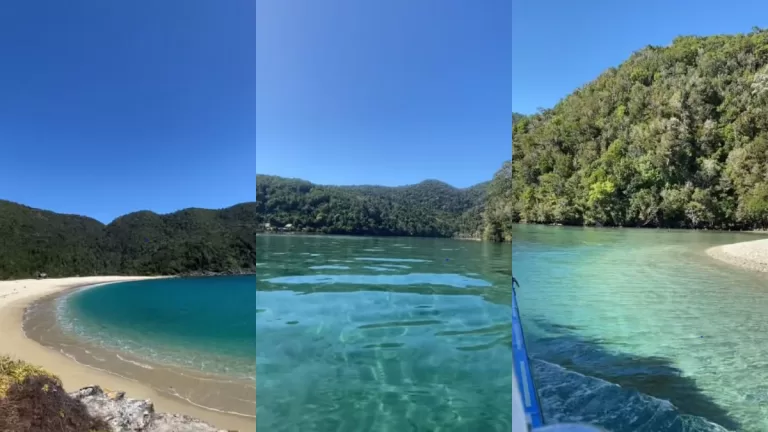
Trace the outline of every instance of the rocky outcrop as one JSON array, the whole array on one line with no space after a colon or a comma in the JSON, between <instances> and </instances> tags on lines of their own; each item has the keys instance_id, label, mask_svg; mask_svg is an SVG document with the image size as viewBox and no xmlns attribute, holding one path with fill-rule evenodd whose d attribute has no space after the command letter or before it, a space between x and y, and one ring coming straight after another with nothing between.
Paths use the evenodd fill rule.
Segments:
<instances>
[{"instance_id":1,"label":"rocky outcrop","mask_svg":"<svg viewBox=\"0 0 768 432\"><path fill-rule=\"evenodd\" d=\"M68 394L74 399L82 403L92 417L105 421L110 426L112 432L227 432L185 415L156 413L153 404L150 400L141 400L126 398L124 392L106 392L98 386L90 386Z\"/></svg>"},{"instance_id":2,"label":"rocky outcrop","mask_svg":"<svg viewBox=\"0 0 768 432\"><path fill-rule=\"evenodd\" d=\"M154 419L150 426L146 431L149 432L209 432L213 431L222 432L228 432L212 427L211 425L185 415L160 413L155 415Z\"/></svg>"}]
</instances>

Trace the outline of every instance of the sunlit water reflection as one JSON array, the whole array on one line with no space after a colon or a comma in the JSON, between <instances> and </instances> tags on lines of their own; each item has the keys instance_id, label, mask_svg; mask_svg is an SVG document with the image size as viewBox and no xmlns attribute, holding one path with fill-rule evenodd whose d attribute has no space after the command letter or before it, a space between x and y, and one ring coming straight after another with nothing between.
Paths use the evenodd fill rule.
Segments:
<instances>
[{"instance_id":1,"label":"sunlit water reflection","mask_svg":"<svg viewBox=\"0 0 768 432\"><path fill-rule=\"evenodd\" d=\"M257 425L271 431L360 431L364 430L455 431L510 431L511 414L510 285L511 245L486 245L448 240L309 237L270 237L259 237L259 266L257 302ZM306 252L321 255L324 268L306 266ZM340 266L329 269L324 262L344 262L348 270ZM375 258L368 256L373 249L382 256Z\"/></svg>"},{"instance_id":2,"label":"sunlit water reflection","mask_svg":"<svg viewBox=\"0 0 768 432\"><path fill-rule=\"evenodd\" d=\"M768 286L766 276L737 269L708 257L704 251L712 245L757 239L754 235L679 231L595 229L517 226L514 233L513 262L515 275L522 285L518 297L544 409L549 419L595 422L613 431L718 430L724 427L731 430L768 431L768 303Z\"/></svg>"}]
</instances>

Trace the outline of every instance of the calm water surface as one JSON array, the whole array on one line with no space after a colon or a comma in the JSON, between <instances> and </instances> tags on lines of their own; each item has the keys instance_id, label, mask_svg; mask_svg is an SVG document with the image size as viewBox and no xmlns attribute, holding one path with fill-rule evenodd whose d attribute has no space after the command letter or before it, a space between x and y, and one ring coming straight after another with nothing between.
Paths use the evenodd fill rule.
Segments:
<instances>
[{"instance_id":1,"label":"calm water surface","mask_svg":"<svg viewBox=\"0 0 768 432\"><path fill-rule=\"evenodd\" d=\"M761 238L756 235L656 230L598 229L516 226L514 231L513 264L516 277L522 285L518 297L541 399L548 420L593 422L613 431L698 431L721 430L768 431L768 280L766 276L730 267L708 257L704 252L709 246Z\"/></svg>"},{"instance_id":2,"label":"calm water surface","mask_svg":"<svg viewBox=\"0 0 768 432\"><path fill-rule=\"evenodd\" d=\"M160 279L110 284L68 292L61 296L47 297L36 302L25 311L24 329L28 337L85 365L143 383L162 395L215 411L232 415L217 418L217 426L247 430L255 427L255 347L256 333L255 288L256 278L251 275L225 277Z\"/></svg>"},{"instance_id":3,"label":"calm water surface","mask_svg":"<svg viewBox=\"0 0 768 432\"><path fill-rule=\"evenodd\" d=\"M511 427L511 246L437 239L367 238L294 236L262 236L258 237L257 314L257 427L272 431L509 431Z\"/></svg>"},{"instance_id":4,"label":"calm water surface","mask_svg":"<svg viewBox=\"0 0 768 432\"><path fill-rule=\"evenodd\" d=\"M255 372L255 329L253 323L256 315L252 306L255 302L254 276L232 276L226 277L161 279L119 283L75 292L58 299L58 323L65 329L76 334L82 339L155 362L180 366L195 370L253 380Z\"/></svg>"}]
</instances>

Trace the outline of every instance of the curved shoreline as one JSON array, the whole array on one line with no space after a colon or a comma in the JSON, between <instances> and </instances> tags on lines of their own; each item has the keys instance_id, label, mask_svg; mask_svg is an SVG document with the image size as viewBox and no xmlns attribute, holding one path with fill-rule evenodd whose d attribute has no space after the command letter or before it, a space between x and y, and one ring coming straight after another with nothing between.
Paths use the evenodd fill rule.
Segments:
<instances>
[{"instance_id":1,"label":"curved shoreline","mask_svg":"<svg viewBox=\"0 0 768 432\"><path fill-rule=\"evenodd\" d=\"M81 364L94 369L104 371L125 379L145 384L161 395L178 400L182 400L201 408L220 413L253 419L255 415L255 384L252 380L253 374L248 374L246 379L200 371L195 368L172 363L163 363L135 354L129 349L122 349L103 345L64 329L60 320L60 306L70 295L104 286L100 284L70 289L37 299L26 308L22 329L28 338ZM209 362L225 364L227 359L210 358ZM197 356L197 351L188 349L186 355ZM108 336L111 339L120 336Z\"/></svg>"},{"instance_id":2,"label":"curved shoreline","mask_svg":"<svg viewBox=\"0 0 768 432\"><path fill-rule=\"evenodd\" d=\"M244 431L255 429L255 418L248 418L219 412L199 407L191 403L162 394L150 386L139 381L120 376L107 370L103 370L80 363L66 355L47 347L28 337L25 333L23 325L26 309L36 301L52 295L58 296L72 289L89 288L111 283L152 279L152 277L96 277L32 280L0 281L0 329L0 354L5 354L40 366L60 377L67 391L74 391L87 386L96 385L125 392L128 397L139 399L149 399L153 401L157 411L184 414L200 419L221 428Z\"/></svg>"},{"instance_id":3,"label":"curved shoreline","mask_svg":"<svg viewBox=\"0 0 768 432\"><path fill-rule=\"evenodd\" d=\"M712 247L706 250L707 255L726 263L743 269L760 272L768 272L768 238L758 240L729 244Z\"/></svg>"}]
</instances>

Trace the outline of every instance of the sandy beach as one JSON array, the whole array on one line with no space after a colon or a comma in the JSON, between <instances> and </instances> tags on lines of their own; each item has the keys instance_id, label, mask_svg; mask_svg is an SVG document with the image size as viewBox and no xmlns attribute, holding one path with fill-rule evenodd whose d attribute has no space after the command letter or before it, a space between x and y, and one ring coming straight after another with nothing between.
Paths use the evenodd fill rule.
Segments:
<instances>
[{"instance_id":1,"label":"sandy beach","mask_svg":"<svg viewBox=\"0 0 768 432\"><path fill-rule=\"evenodd\" d=\"M760 240L750 241L718 246L707 249L706 253L710 256L723 262L749 270L763 272L768 272L768 239L762 239Z\"/></svg>"},{"instance_id":2,"label":"sandy beach","mask_svg":"<svg viewBox=\"0 0 768 432\"><path fill-rule=\"evenodd\" d=\"M129 379L79 363L54 350L48 348L28 338L23 329L24 311L30 304L42 298L74 288L98 284L147 279L147 277L134 277L106 276L104 277L91 277L33 280L0 281L0 342L0 354L5 354L38 365L59 376L66 390L73 391L91 385L98 385L105 389L125 391L127 397L139 399L149 399L154 402L156 411L184 414L203 420L222 429L245 431L255 430L255 418L232 415L198 407L182 400L159 392L149 386L141 383L150 381ZM199 383L200 389L205 389L205 383Z\"/></svg>"}]
</instances>

